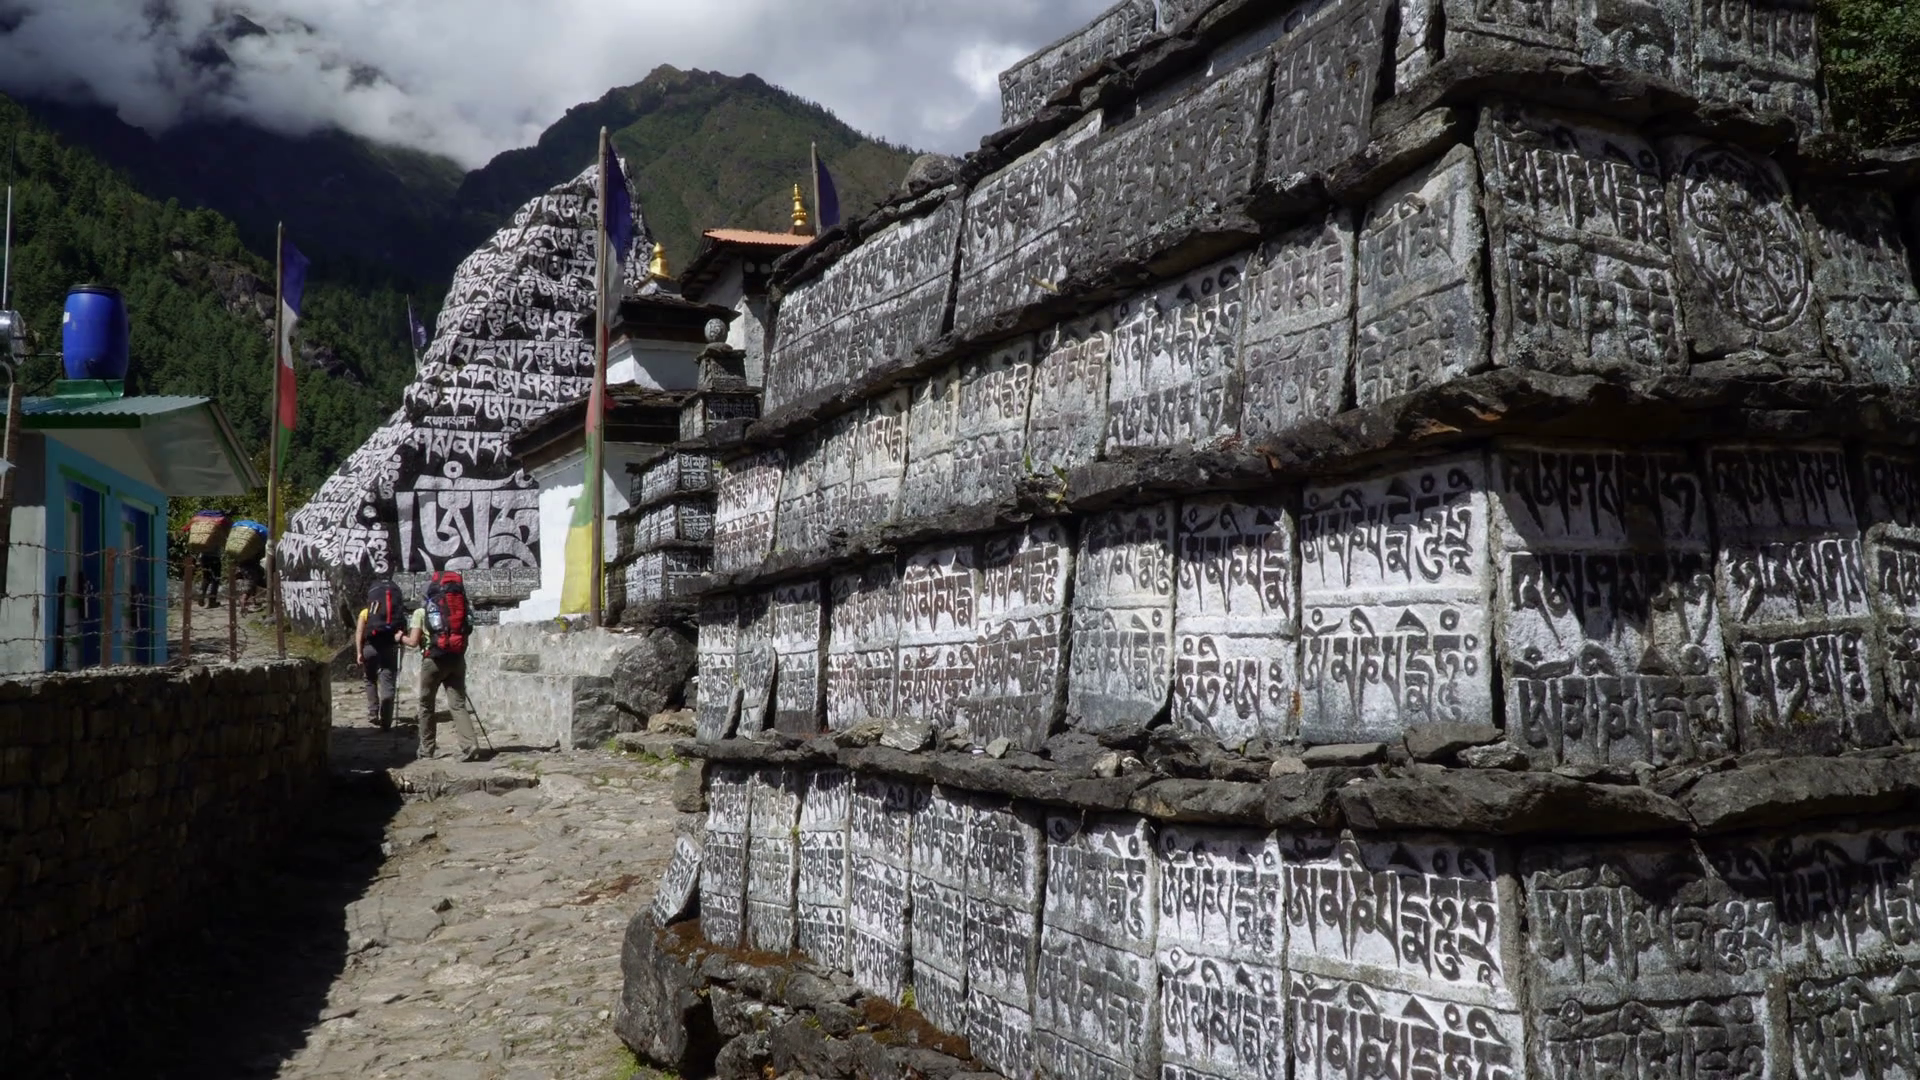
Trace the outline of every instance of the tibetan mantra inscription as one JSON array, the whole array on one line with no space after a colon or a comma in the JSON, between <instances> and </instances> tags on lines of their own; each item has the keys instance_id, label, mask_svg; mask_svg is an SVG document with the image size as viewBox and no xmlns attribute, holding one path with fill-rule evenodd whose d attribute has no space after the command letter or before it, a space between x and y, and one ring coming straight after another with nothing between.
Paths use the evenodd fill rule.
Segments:
<instances>
[{"instance_id":1,"label":"tibetan mantra inscription","mask_svg":"<svg viewBox=\"0 0 1920 1080\"><path fill-rule=\"evenodd\" d=\"M1004 800L975 797L968 801L965 895L967 998L966 1033L975 1056L1007 1077L1031 1076L1035 1068L1032 997L1042 907L1041 880L1043 829L1039 811L1031 806L1007 804Z\"/></svg>"},{"instance_id":2,"label":"tibetan mantra inscription","mask_svg":"<svg viewBox=\"0 0 1920 1080\"><path fill-rule=\"evenodd\" d=\"M1053 814L1047 818L1046 874L1042 934L1034 989L1035 1047L1041 1075L1072 1077L1151 1077L1159 992L1153 959L1157 912L1157 870L1152 831L1146 819L1128 816L1100 817Z\"/></svg>"},{"instance_id":3,"label":"tibetan mantra inscription","mask_svg":"<svg viewBox=\"0 0 1920 1080\"><path fill-rule=\"evenodd\" d=\"M848 915L851 973L857 986L890 1003L900 1003L908 986L910 962L909 911L911 897L912 859L911 841L916 807L928 797L928 789L862 774L855 779L849 802L849 872Z\"/></svg>"},{"instance_id":4,"label":"tibetan mantra inscription","mask_svg":"<svg viewBox=\"0 0 1920 1080\"><path fill-rule=\"evenodd\" d=\"M827 662L826 719L829 730L841 731L864 719L895 717L900 625L899 574L890 561L833 577L831 587L830 629Z\"/></svg>"},{"instance_id":5,"label":"tibetan mantra inscription","mask_svg":"<svg viewBox=\"0 0 1920 1080\"><path fill-rule=\"evenodd\" d=\"M775 644L773 595L769 590L740 594L738 601L736 641L736 677L740 686L741 698L737 721L737 733L745 738L766 730L772 718L775 675L777 660Z\"/></svg>"},{"instance_id":6,"label":"tibetan mantra inscription","mask_svg":"<svg viewBox=\"0 0 1920 1080\"><path fill-rule=\"evenodd\" d=\"M900 511L902 518L923 518L942 514L959 500L955 485L955 459L958 392L960 384L958 368L947 368L915 386L907 426L907 458L901 490Z\"/></svg>"},{"instance_id":7,"label":"tibetan mantra inscription","mask_svg":"<svg viewBox=\"0 0 1920 1080\"><path fill-rule=\"evenodd\" d=\"M1211 443L1235 433L1240 416L1241 388L1238 359L1246 259L1239 256L1203 269L1152 292L1125 301L1114 310L1109 359L1106 452L1136 448Z\"/></svg>"},{"instance_id":8,"label":"tibetan mantra inscription","mask_svg":"<svg viewBox=\"0 0 1920 1080\"><path fill-rule=\"evenodd\" d=\"M1301 626L1301 737L1314 743L1398 739L1411 726L1439 722L1477 722L1491 714L1493 707L1489 610L1493 591L1484 460L1477 454L1440 459L1402 472L1306 489L1300 518Z\"/></svg>"},{"instance_id":9,"label":"tibetan mantra inscription","mask_svg":"<svg viewBox=\"0 0 1920 1080\"><path fill-rule=\"evenodd\" d=\"M750 809L753 780L750 770L728 766L716 767L709 778L707 792L709 811L706 842L700 877L701 929L706 939L721 947L737 948L745 943Z\"/></svg>"},{"instance_id":10,"label":"tibetan mantra inscription","mask_svg":"<svg viewBox=\"0 0 1920 1080\"><path fill-rule=\"evenodd\" d=\"M1892 735L1884 710L1860 528L1855 514L1847 456L1839 445L1782 446L1724 445L1708 448L1708 480L1720 548L1715 576L1729 645L1742 749L1777 748L1810 753L1836 753L1845 748L1883 745Z\"/></svg>"},{"instance_id":11,"label":"tibetan mantra inscription","mask_svg":"<svg viewBox=\"0 0 1920 1080\"><path fill-rule=\"evenodd\" d=\"M1228 749L1238 749L1257 736L1277 742L1290 735L1295 690L1298 626L1295 585L1293 517L1287 508L1278 504L1249 504L1222 498L1183 502L1178 535L1173 694L1173 717L1178 725L1215 736Z\"/></svg>"},{"instance_id":12,"label":"tibetan mantra inscription","mask_svg":"<svg viewBox=\"0 0 1920 1080\"><path fill-rule=\"evenodd\" d=\"M1343 408L1352 365L1355 240L1351 219L1342 211L1322 223L1293 230L1267 242L1257 254L1242 290L1245 329L1240 351L1244 388L1239 430L1249 438L1282 433L1307 420L1328 418Z\"/></svg>"},{"instance_id":13,"label":"tibetan mantra inscription","mask_svg":"<svg viewBox=\"0 0 1920 1080\"><path fill-rule=\"evenodd\" d=\"M951 1032L966 1030L967 960L965 926L965 898L969 794L935 786L929 797L915 808L912 830L912 887L911 950L915 1007L934 1027Z\"/></svg>"},{"instance_id":14,"label":"tibetan mantra inscription","mask_svg":"<svg viewBox=\"0 0 1920 1080\"><path fill-rule=\"evenodd\" d=\"M929 549L909 557L900 576L899 681L895 695L898 715L928 720L940 731L960 724L959 708L971 692L976 661L977 601L979 586L978 553L971 545Z\"/></svg>"},{"instance_id":15,"label":"tibetan mantra inscription","mask_svg":"<svg viewBox=\"0 0 1920 1080\"><path fill-rule=\"evenodd\" d=\"M823 627L820 581L803 582L774 588L772 617L777 668L774 726L781 733L803 737L818 733L822 729L823 683Z\"/></svg>"},{"instance_id":16,"label":"tibetan mantra inscription","mask_svg":"<svg viewBox=\"0 0 1920 1080\"><path fill-rule=\"evenodd\" d=\"M796 943L799 950L831 970L850 971L849 937L847 921L849 874L849 826L853 777L842 769L813 770L805 779L798 825L798 868L796 890Z\"/></svg>"},{"instance_id":17,"label":"tibetan mantra inscription","mask_svg":"<svg viewBox=\"0 0 1920 1080\"><path fill-rule=\"evenodd\" d=\"M1069 679L1069 721L1074 728L1091 733L1120 733L1143 730L1167 703L1172 680L1175 585L1175 507L1170 502L1136 510L1119 511L1087 517L1082 524L1079 551L1075 559Z\"/></svg>"},{"instance_id":18,"label":"tibetan mantra inscription","mask_svg":"<svg viewBox=\"0 0 1920 1080\"><path fill-rule=\"evenodd\" d=\"M732 732L739 712L741 692L737 672L739 600L729 594L702 599L700 606L697 654L698 686L696 705L697 734L700 741L712 742L727 738Z\"/></svg>"},{"instance_id":19,"label":"tibetan mantra inscription","mask_svg":"<svg viewBox=\"0 0 1920 1080\"><path fill-rule=\"evenodd\" d=\"M1057 293L1062 281L1081 268L1074 263L1077 228L1087 198L1085 148L1101 131L1102 116L1098 111L982 182L968 196L955 303L954 331L972 336L989 330L997 319L1008 317Z\"/></svg>"},{"instance_id":20,"label":"tibetan mantra inscription","mask_svg":"<svg viewBox=\"0 0 1920 1080\"><path fill-rule=\"evenodd\" d=\"M1065 662L1068 617L1067 598L1074 556L1065 526L1056 519L1036 523L1019 532L996 535L985 540L976 617L978 627L971 689L961 716L971 743L983 747L1002 737L1018 748L1037 750L1050 733L1065 704Z\"/></svg>"},{"instance_id":21,"label":"tibetan mantra inscription","mask_svg":"<svg viewBox=\"0 0 1920 1080\"><path fill-rule=\"evenodd\" d=\"M1156 953L1161 986L1162 1080L1286 1080L1288 1055L1285 1021L1285 987L1281 954L1284 930L1279 846L1273 835L1251 830L1161 826L1158 837L1158 919Z\"/></svg>"},{"instance_id":22,"label":"tibetan mantra inscription","mask_svg":"<svg viewBox=\"0 0 1920 1080\"><path fill-rule=\"evenodd\" d=\"M656 890L651 909L655 924L664 926L679 919L685 914L696 896L704 850L703 840L682 834L676 838L674 852L667 868Z\"/></svg>"},{"instance_id":23,"label":"tibetan mantra inscription","mask_svg":"<svg viewBox=\"0 0 1920 1080\"><path fill-rule=\"evenodd\" d=\"M774 449L723 464L719 481L713 545L713 566L716 573L733 573L758 567L772 550L775 537L775 525L783 479L785 455Z\"/></svg>"},{"instance_id":24,"label":"tibetan mantra inscription","mask_svg":"<svg viewBox=\"0 0 1920 1080\"><path fill-rule=\"evenodd\" d=\"M1025 476L1026 431L1033 374L1033 341L1029 337L962 365L957 404L954 461L954 493L959 498L973 505L1011 497Z\"/></svg>"},{"instance_id":25,"label":"tibetan mantra inscription","mask_svg":"<svg viewBox=\"0 0 1920 1080\"><path fill-rule=\"evenodd\" d=\"M1471 148L1461 146L1392 187L1372 203L1357 241L1356 352L1354 379L1358 406L1373 406L1404 393L1482 371L1490 364L1480 252L1484 243L1478 171Z\"/></svg>"},{"instance_id":26,"label":"tibetan mantra inscription","mask_svg":"<svg viewBox=\"0 0 1920 1080\"><path fill-rule=\"evenodd\" d=\"M1814 254L1814 286L1821 299L1822 323L1829 348L1859 379L1891 385L1911 385L1914 375L1909 360L1920 352L1920 297L1910 271L1909 252L1901 237L1900 219L1887 192L1854 186L1816 188L1805 201L1803 212Z\"/></svg>"},{"instance_id":27,"label":"tibetan mantra inscription","mask_svg":"<svg viewBox=\"0 0 1920 1080\"><path fill-rule=\"evenodd\" d=\"M762 769L752 774L747 877L747 942L753 949L783 954L793 949L795 929L795 882L799 866L796 832L801 797L800 776L786 769Z\"/></svg>"},{"instance_id":28,"label":"tibetan mantra inscription","mask_svg":"<svg viewBox=\"0 0 1920 1080\"><path fill-rule=\"evenodd\" d=\"M1031 398L1042 406L1029 409L1026 443L1031 472L1042 478L1057 477L1070 469L1099 459L1106 429L1108 375L1113 326L1110 312L1091 317L1062 323L1040 337Z\"/></svg>"},{"instance_id":29,"label":"tibetan mantra inscription","mask_svg":"<svg viewBox=\"0 0 1920 1080\"><path fill-rule=\"evenodd\" d=\"M1682 451L1627 451L1583 445L1499 445L1494 509L1503 541L1498 564L1507 731L1514 741L1544 766L1683 762L1721 757L1736 748L1724 646L1713 584L1713 555L1707 491L1689 455Z\"/></svg>"}]
</instances>

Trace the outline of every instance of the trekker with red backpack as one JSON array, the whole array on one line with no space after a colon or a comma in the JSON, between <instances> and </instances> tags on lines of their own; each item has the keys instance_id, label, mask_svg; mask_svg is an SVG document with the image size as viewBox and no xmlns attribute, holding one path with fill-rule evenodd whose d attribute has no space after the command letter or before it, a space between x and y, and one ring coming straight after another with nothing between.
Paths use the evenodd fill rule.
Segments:
<instances>
[{"instance_id":1,"label":"trekker with red backpack","mask_svg":"<svg viewBox=\"0 0 1920 1080\"><path fill-rule=\"evenodd\" d=\"M472 619L462 579L458 572L435 572L421 607L414 612L404 643L421 649L422 658L419 691L419 759L437 757L435 701L442 686L447 690L462 762L480 759L472 710L465 684L465 654L472 631Z\"/></svg>"}]
</instances>

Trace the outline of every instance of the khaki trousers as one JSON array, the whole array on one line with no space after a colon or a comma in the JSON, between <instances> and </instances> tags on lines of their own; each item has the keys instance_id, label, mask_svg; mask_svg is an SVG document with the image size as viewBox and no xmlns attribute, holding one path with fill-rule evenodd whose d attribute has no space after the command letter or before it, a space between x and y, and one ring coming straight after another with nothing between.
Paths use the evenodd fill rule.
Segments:
<instances>
[{"instance_id":1,"label":"khaki trousers","mask_svg":"<svg viewBox=\"0 0 1920 1080\"><path fill-rule=\"evenodd\" d=\"M437 751L435 704L439 691L444 687L448 697L460 750L465 754L478 748L470 701L466 692L464 656L452 656L435 659L422 656L419 689L419 757L429 757Z\"/></svg>"}]
</instances>

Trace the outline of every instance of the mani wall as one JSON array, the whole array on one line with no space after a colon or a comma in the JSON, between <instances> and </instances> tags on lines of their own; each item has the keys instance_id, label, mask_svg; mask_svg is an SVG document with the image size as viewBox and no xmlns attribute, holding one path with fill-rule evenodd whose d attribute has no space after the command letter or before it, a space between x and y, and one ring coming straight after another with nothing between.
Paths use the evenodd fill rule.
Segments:
<instances>
[{"instance_id":1,"label":"mani wall","mask_svg":"<svg viewBox=\"0 0 1920 1080\"><path fill-rule=\"evenodd\" d=\"M597 166L523 205L508 224L458 267L418 376L405 392L402 405L293 516L279 547L286 611L296 622L313 627L350 626L371 581L383 577L422 582L434 571L459 570L477 606L505 606L523 599L540 583L538 488L508 451L509 437L554 408L586 396L592 387L593 345L582 324L594 311L597 221ZM652 243L635 201L633 245L625 264L629 288L641 282Z\"/></svg>"},{"instance_id":2,"label":"mani wall","mask_svg":"<svg viewBox=\"0 0 1920 1080\"><path fill-rule=\"evenodd\" d=\"M717 1038L719 1074L869 1075L827 1006L913 1013L899 1033L960 1071L1054 1080L1552 1076L1893 1076L1920 1073L1920 840L1912 826L1920 778L1920 398L1914 389L1916 153L1852 149L1825 131L1812 8L1747 0L1597 10L1444 0L1123 3L1005 75L1006 122L953 179L827 234L783 263L761 418L718 454L711 568L700 591L698 743L710 767L706 828L629 936L622 1035L643 1054ZM750 969L777 961L856 995L804 1003ZM675 966L709 989L650 1010Z\"/></svg>"}]
</instances>

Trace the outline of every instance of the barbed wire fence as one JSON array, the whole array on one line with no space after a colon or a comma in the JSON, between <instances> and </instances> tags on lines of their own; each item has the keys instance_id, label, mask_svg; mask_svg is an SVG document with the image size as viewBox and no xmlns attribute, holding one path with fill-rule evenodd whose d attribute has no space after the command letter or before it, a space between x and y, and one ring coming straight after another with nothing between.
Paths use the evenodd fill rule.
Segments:
<instances>
[{"instance_id":1,"label":"barbed wire fence","mask_svg":"<svg viewBox=\"0 0 1920 1080\"><path fill-rule=\"evenodd\" d=\"M0 635L0 650L32 649L41 651L49 670L76 670L108 666L183 666L193 663L232 663L274 646L274 631L249 625L245 617L257 613L272 618L270 577L261 560L245 564L222 554L216 565L174 542L167 558L111 547L86 551L14 540L10 559L39 557L52 588L39 595L31 634Z\"/></svg>"}]
</instances>

